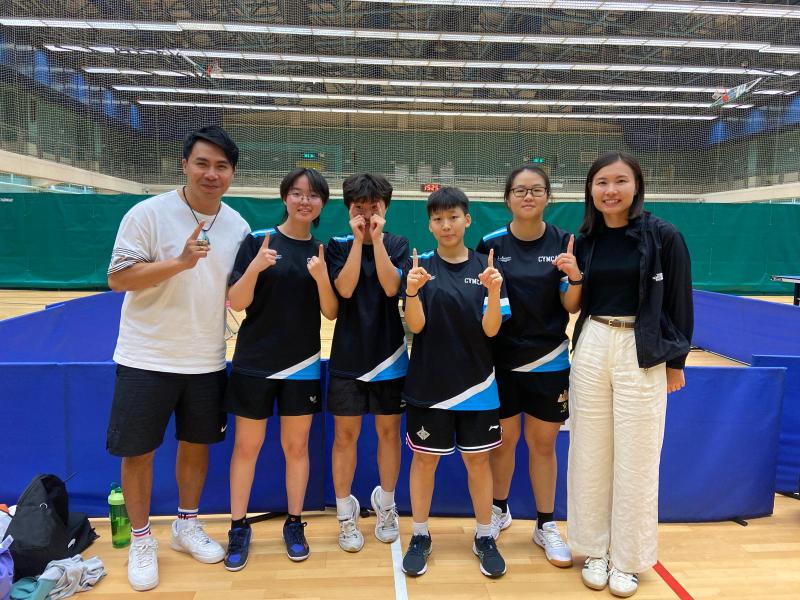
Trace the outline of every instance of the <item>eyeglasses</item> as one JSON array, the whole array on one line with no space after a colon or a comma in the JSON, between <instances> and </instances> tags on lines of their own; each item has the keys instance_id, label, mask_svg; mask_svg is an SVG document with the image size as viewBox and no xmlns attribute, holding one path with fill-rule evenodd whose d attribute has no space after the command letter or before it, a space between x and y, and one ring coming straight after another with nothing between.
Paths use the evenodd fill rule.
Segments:
<instances>
[{"instance_id":1,"label":"eyeglasses","mask_svg":"<svg viewBox=\"0 0 800 600\"><path fill-rule=\"evenodd\" d=\"M547 189L544 187L535 187L529 188L522 186L511 188L511 193L515 198L520 199L524 199L527 195L529 191L534 198L543 197L547 195Z\"/></svg>"},{"instance_id":2,"label":"eyeglasses","mask_svg":"<svg viewBox=\"0 0 800 600\"><path fill-rule=\"evenodd\" d=\"M298 191L291 191L287 194L290 199L294 201L299 201L305 197L310 203L316 203L321 202L322 199L320 195L315 193L306 194Z\"/></svg>"}]
</instances>

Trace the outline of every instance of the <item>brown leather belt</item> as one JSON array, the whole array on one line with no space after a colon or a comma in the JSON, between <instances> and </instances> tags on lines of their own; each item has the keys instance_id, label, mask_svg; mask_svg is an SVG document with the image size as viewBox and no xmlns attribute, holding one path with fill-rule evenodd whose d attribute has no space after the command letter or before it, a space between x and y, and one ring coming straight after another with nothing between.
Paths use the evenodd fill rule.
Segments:
<instances>
[{"instance_id":1,"label":"brown leather belt","mask_svg":"<svg viewBox=\"0 0 800 600\"><path fill-rule=\"evenodd\" d=\"M634 322L611 318L612 319L606 319L593 315L589 317L592 320L606 325L612 327L616 328L629 329L634 329L635 325Z\"/></svg>"}]
</instances>

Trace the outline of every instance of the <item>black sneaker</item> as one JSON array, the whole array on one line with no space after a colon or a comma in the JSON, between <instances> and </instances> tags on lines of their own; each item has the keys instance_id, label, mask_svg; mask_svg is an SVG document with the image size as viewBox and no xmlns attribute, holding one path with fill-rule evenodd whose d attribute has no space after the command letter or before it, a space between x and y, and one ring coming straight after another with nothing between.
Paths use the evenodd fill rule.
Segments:
<instances>
[{"instance_id":1,"label":"black sneaker","mask_svg":"<svg viewBox=\"0 0 800 600\"><path fill-rule=\"evenodd\" d=\"M299 562L309 558L310 550L304 534L304 529L308 523L299 522L286 522L283 527L283 536L287 551L287 555L292 561Z\"/></svg>"},{"instance_id":2,"label":"black sneaker","mask_svg":"<svg viewBox=\"0 0 800 600\"><path fill-rule=\"evenodd\" d=\"M432 541L430 535L413 535L411 539L407 550L402 562L402 568L403 572L410 576L415 577L422 575L427 571L427 559L432 550Z\"/></svg>"},{"instance_id":3,"label":"black sneaker","mask_svg":"<svg viewBox=\"0 0 800 600\"><path fill-rule=\"evenodd\" d=\"M228 535L229 540L228 547L224 560L225 568L230 571L238 571L244 568L247 562L252 535L252 529L249 527L242 527L229 530Z\"/></svg>"},{"instance_id":4,"label":"black sneaker","mask_svg":"<svg viewBox=\"0 0 800 600\"><path fill-rule=\"evenodd\" d=\"M498 550L494 538L490 536L479 538L477 536L474 540L473 551L480 560L480 569L483 574L494 579L501 576L506 572L506 567L505 562Z\"/></svg>"}]
</instances>

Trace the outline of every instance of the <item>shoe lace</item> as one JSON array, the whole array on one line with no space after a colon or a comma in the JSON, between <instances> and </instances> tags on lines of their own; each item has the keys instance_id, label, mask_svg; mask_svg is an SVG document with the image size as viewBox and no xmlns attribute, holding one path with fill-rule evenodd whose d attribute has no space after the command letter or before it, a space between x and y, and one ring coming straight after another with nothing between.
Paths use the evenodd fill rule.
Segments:
<instances>
[{"instance_id":1,"label":"shoe lace","mask_svg":"<svg viewBox=\"0 0 800 600\"><path fill-rule=\"evenodd\" d=\"M478 538L476 544L483 555L488 557L500 554L499 553L496 543L495 539L491 536L485 536L487 537Z\"/></svg>"},{"instance_id":2,"label":"shoe lace","mask_svg":"<svg viewBox=\"0 0 800 600\"><path fill-rule=\"evenodd\" d=\"M378 522L378 526L382 529L397 527L397 523L399 518L395 503L389 507L384 509L384 508L379 509L377 514Z\"/></svg>"},{"instance_id":3,"label":"shoe lace","mask_svg":"<svg viewBox=\"0 0 800 600\"><path fill-rule=\"evenodd\" d=\"M196 522L188 526L184 530L183 535L184 535L193 541L201 545L210 544L211 540L204 530L203 525L200 521L196 521Z\"/></svg>"},{"instance_id":4,"label":"shoe lace","mask_svg":"<svg viewBox=\"0 0 800 600\"><path fill-rule=\"evenodd\" d=\"M157 542L152 539L147 539L143 541L135 543L132 548L133 552L133 558L136 568L141 569L145 569L149 568L155 563L156 559Z\"/></svg>"},{"instance_id":5,"label":"shoe lace","mask_svg":"<svg viewBox=\"0 0 800 600\"><path fill-rule=\"evenodd\" d=\"M339 521L340 527L340 532L343 537L348 538L354 538L358 536L358 530L355 523L354 519L348 519Z\"/></svg>"},{"instance_id":6,"label":"shoe lace","mask_svg":"<svg viewBox=\"0 0 800 600\"><path fill-rule=\"evenodd\" d=\"M585 561L584 568L590 571L597 573L608 573L608 563L606 557L588 557Z\"/></svg>"},{"instance_id":7,"label":"shoe lace","mask_svg":"<svg viewBox=\"0 0 800 600\"><path fill-rule=\"evenodd\" d=\"M307 526L307 522L293 522L288 524L288 530L287 534L290 544L296 544L305 545L304 528Z\"/></svg>"},{"instance_id":8,"label":"shoe lace","mask_svg":"<svg viewBox=\"0 0 800 600\"><path fill-rule=\"evenodd\" d=\"M244 528L237 528L229 532L229 540L228 549L229 553L234 554L240 553L243 548L244 548L247 535L247 530Z\"/></svg>"},{"instance_id":9,"label":"shoe lace","mask_svg":"<svg viewBox=\"0 0 800 600\"><path fill-rule=\"evenodd\" d=\"M424 554L423 545L427 537L423 535L413 535L410 541L407 553L409 554L422 556Z\"/></svg>"},{"instance_id":10,"label":"shoe lace","mask_svg":"<svg viewBox=\"0 0 800 600\"><path fill-rule=\"evenodd\" d=\"M559 531L555 528L550 529L548 528L544 528L541 530L543 536L545 540L545 544L549 547L554 548L562 548L568 546L561 537Z\"/></svg>"},{"instance_id":11,"label":"shoe lace","mask_svg":"<svg viewBox=\"0 0 800 600\"><path fill-rule=\"evenodd\" d=\"M634 573L630 573L621 571L614 567L612 567L610 571L610 577L614 577L616 579L621 579L629 583L638 583L638 576Z\"/></svg>"}]
</instances>

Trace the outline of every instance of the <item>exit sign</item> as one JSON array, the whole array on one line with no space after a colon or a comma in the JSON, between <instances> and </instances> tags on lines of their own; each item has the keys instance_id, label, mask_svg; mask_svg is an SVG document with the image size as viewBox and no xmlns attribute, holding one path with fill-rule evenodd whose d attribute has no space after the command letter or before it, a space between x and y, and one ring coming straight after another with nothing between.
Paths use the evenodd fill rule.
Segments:
<instances>
[{"instance_id":1,"label":"exit sign","mask_svg":"<svg viewBox=\"0 0 800 600\"><path fill-rule=\"evenodd\" d=\"M303 152L302 155L302 159L309 160L317 160L320 156L318 152Z\"/></svg>"},{"instance_id":2,"label":"exit sign","mask_svg":"<svg viewBox=\"0 0 800 600\"><path fill-rule=\"evenodd\" d=\"M531 158L530 162L534 164L544 164L545 162L545 157L535 156Z\"/></svg>"}]
</instances>

